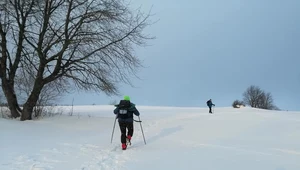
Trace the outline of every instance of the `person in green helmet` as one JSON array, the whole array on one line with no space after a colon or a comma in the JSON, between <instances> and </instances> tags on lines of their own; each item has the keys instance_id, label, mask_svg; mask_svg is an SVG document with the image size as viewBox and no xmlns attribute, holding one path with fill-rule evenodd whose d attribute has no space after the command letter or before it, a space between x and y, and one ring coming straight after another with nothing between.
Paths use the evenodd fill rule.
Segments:
<instances>
[{"instance_id":1,"label":"person in green helmet","mask_svg":"<svg viewBox=\"0 0 300 170\"><path fill-rule=\"evenodd\" d=\"M131 144L131 139L133 135L134 128L133 123L133 115L139 116L140 114L136 107L135 108L135 104L130 101L130 97L128 96L124 96L124 99L119 101L121 102L117 105L115 105L116 107L114 110L114 114L115 114L118 121L121 133L121 137L122 149L125 150L126 150L127 146L127 143ZM126 132L127 130L127 134Z\"/></svg>"}]
</instances>

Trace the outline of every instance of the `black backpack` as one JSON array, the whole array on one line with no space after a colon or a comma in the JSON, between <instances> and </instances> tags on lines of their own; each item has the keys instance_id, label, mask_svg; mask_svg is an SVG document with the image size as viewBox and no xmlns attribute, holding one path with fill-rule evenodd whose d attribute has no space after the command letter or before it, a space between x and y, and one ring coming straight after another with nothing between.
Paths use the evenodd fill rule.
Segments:
<instances>
[{"instance_id":1,"label":"black backpack","mask_svg":"<svg viewBox=\"0 0 300 170\"><path fill-rule=\"evenodd\" d=\"M131 113L130 115L129 113L129 109L131 105L130 101L126 100L121 100L118 106L119 109L118 118L125 119L132 117Z\"/></svg>"}]
</instances>

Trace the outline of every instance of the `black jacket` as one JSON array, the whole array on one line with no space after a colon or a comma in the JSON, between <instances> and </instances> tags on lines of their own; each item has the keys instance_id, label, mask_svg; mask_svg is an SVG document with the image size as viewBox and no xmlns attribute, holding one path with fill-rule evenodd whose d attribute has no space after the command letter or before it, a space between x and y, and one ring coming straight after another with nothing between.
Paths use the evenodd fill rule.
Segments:
<instances>
[{"instance_id":1,"label":"black jacket","mask_svg":"<svg viewBox=\"0 0 300 170\"><path fill-rule=\"evenodd\" d=\"M121 99L120 104L116 105L115 104L116 108L114 110L114 114L116 114L119 122L133 122L133 114L137 116L141 115L140 114L138 110L136 109L135 104L131 103L130 101L122 100Z\"/></svg>"}]
</instances>

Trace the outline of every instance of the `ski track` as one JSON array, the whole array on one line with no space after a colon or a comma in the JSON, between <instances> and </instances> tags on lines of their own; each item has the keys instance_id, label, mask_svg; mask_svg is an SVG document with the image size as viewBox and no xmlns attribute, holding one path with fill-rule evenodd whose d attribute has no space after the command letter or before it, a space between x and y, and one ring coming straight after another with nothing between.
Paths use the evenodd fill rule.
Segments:
<instances>
[{"instance_id":1,"label":"ski track","mask_svg":"<svg viewBox=\"0 0 300 170\"><path fill-rule=\"evenodd\" d=\"M221 149L231 151L239 152L243 153L260 155L269 156L284 157L287 155L289 155L300 156L300 152L295 150L286 149L272 148L252 148L249 146L242 146L244 147L238 146L240 147L234 146L219 145L213 144L199 143L188 141L186 141L182 140L181 142L183 146L196 147L194 148L200 147L213 148L221 150Z\"/></svg>"},{"instance_id":2,"label":"ski track","mask_svg":"<svg viewBox=\"0 0 300 170\"><path fill-rule=\"evenodd\" d=\"M275 148L271 148L272 150L287 154L300 156L300 151L298 151L287 149Z\"/></svg>"},{"instance_id":3,"label":"ski track","mask_svg":"<svg viewBox=\"0 0 300 170\"><path fill-rule=\"evenodd\" d=\"M110 170L129 169L122 165L131 157L127 155L131 155L138 150L138 148L144 145L143 137L141 132L140 125L136 123L135 125L134 140L131 146L130 145L126 151L121 150L121 146L116 133L114 135L114 142L111 144L104 145L80 144L70 143L64 143L56 144L57 148L48 148L41 150L37 153L30 155L20 155L15 158L12 154L10 157L12 158L10 163L5 163L0 166L4 167L9 170L65 170L65 168L72 170ZM158 121L150 121L142 124L144 133L147 133L151 127L157 127L159 123ZM70 160L69 162L63 161L71 158L72 158L72 163ZM68 167L75 162L76 166ZM144 137L147 139L147 136Z\"/></svg>"},{"instance_id":4,"label":"ski track","mask_svg":"<svg viewBox=\"0 0 300 170\"><path fill-rule=\"evenodd\" d=\"M120 145L114 144L107 149L101 149L99 146L87 144L79 144L65 143L61 145L62 149L53 148L49 149L41 150L40 153L32 155L21 155L13 159L11 163L2 164L8 169L15 170L52 170L56 169L63 170L65 166L67 169L78 170L110 170L125 169L122 164L127 161L126 157L122 156L125 152L121 150ZM74 163L78 164L82 164L76 168L73 166L69 168L68 164L69 165ZM72 157L73 161L65 162L65 157ZM65 152L70 151L72 152Z\"/></svg>"}]
</instances>

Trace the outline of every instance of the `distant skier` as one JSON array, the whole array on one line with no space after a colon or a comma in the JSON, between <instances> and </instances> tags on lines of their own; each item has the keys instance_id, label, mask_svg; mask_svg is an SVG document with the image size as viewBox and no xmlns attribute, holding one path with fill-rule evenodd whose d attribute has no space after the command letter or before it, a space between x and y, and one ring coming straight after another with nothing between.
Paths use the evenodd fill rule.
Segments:
<instances>
[{"instance_id":1,"label":"distant skier","mask_svg":"<svg viewBox=\"0 0 300 170\"><path fill-rule=\"evenodd\" d=\"M121 133L121 137L122 149L125 150L126 150L127 146L127 143L130 143L132 138L134 129L133 120L133 114L135 114L137 116L141 115L140 114L138 110L136 109L135 104L131 103L130 101L130 97L128 96L124 96L124 99L120 101L121 102L117 105L114 105L117 107L114 109L114 113L117 116ZM128 130L127 135L126 134L126 130Z\"/></svg>"},{"instance_id":2,"label":"distant skier","mask_svg":"<svg viewBox=\"0 0 300 170\"><path fill-rule=\"evenodd\" d=\"M212 109L211 111L212 106L215 106L215 104L213 104L211 99L206 102L206 103L209 108L209 113L212 113Z\"/></svg>"}]
</instances>

